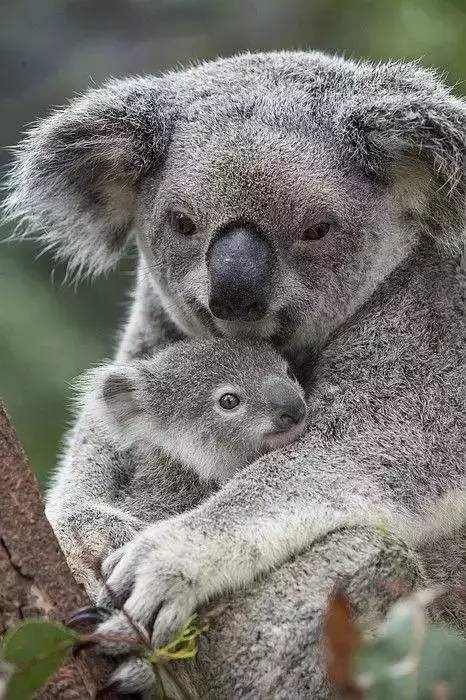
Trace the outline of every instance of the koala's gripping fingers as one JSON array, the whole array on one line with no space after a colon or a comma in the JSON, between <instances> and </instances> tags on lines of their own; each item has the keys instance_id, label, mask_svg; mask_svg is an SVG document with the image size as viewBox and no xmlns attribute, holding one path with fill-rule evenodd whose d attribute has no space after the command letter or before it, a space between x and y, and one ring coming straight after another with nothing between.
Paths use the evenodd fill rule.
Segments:
<instances>
[{"instance_id":1,"label":"koala's gripping fingers","mask_svg":"<svg viewBox=\"0 0 466 700\"><path fill-rule=\"evenodd\" d=\"M151 648L165 644L173 639L195 608L195 602L189 589L175 587L171 590L164 588L165 598L155 599L150 594L150 587L144 579L136 585L134 591L124 606L124 611L115 611L111 617L99 625L95 632L95 636L99 638L99 643L106 653L114 655L133 653L145 645Z\"/></svg>"},{"instance_id":2,"label":"koala's gripping fingers","mask_svg":"<svg viewBox=\"0 0 466 700\"><path fill-rule=\"evenodd\" d=\"M107 654L116 656L133 654L139 656L150 650L150 638L145 628L137 620L132 618L126 612L119 610L115 610L109 619L98 625L94 631L93 636L98 643L101 650Z\"/></svg>"},{"instance_id":3,"label":"koala's gripping fingers","mask_svg":"<svg viewBox=\"0 0 466 700\"><path fill-rule=\"evenodd\" d=\"M105 586L103 586L97 601L99 605L107 606L110 597L114 607L119 607L130 593L134 583L135 571L135 556L131 549L128 545L124 545L107 557L102 564L101 571Z\"/></svg>"},{"instance_id":4,"label":"koala's gripping fingers","mask_svg":"<svg viewBox=\"0 0 466 700\"><path fill-rule=\"evenodd\" d=\"M158 685L157 677L151 664L144 660L137 658L130 658L120 665L112 674L108 682L101 692L102 696L105 697L105 693L113 692L119 695L136 697L140 700L153 700L153 698L160 696L156 693Z\"/></svg>"},{"instance_id":5,"label":"koala's gripping fingers","mask_svg":"<svg viewBox=\"0 0 466 700\"><path fill-rule=\"evenodd\" d=\"M120 609L130 593L134 582L134 568L130 566L126 566L122 575L112 575L114 571L121 572L122 568L121 561L126 557L127 561L129 553L131 559L131 554L126 544L108 556L103 562L101 566L101 577L104 583L100 588L97 597L97 604L106 608L115 608Z\"/></svg>"},{"instance_id":6,"label":"koala's gripping fingers","mask_svg":"<svg viewBox=\"0 0 466 700\"><path fill-rule=\"evenodd\" d=\"M101 569L101 573L105 581L108 581L108 579L111 575L113 571L125 554L126 550L126 546L122 546L106 557L102 564Z\"/></svg>"},{"instance_id":7,"label":"koala's gripping fingers","mask_svg":"<svg viewBox=\"0 0 466 700\"><path fill-rule=\"evenodd\" d=\"M191 528L185 528L182 520L173 520L149 526L134 539L112 555L103 564L104 570L112 572L106 580L106 589L112 593L118 603L113 616L98 626L96 634L112 641L118 638L134 638L134 626L144 634L153 647L163 645L175 638L176 634L196 608L208 598L204 576L204 567L200 563L199 550L204 543L204 537L199 538L199 549L190 539ZM120 653L114 649L105 643L108 653ZM119 642L116 649L121 649Z\"/></svg>"}]
</instances>

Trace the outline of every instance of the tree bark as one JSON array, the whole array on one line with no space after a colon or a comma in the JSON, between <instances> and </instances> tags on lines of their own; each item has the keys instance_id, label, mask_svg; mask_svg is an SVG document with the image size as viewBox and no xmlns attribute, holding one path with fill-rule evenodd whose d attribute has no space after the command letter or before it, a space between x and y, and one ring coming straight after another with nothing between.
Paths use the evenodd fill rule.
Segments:
<instances>
[{"instance_id":1,"label":"tree bark","mask_svg":"<svg viewBox=\"0 0 466 700\"><path fill-rule=\"evenodd\" d=\"M16 434L0 401L0 635L23 619L34 617L40 617L63 622L74 610L89 604L89 600L70 572L53 532L45 516L41 494L29 462L19 442ZM87 649L76 658L69 658L46 687L36 697L42 700L57 698L64 700L74 700L95 697L98 689L105 685L111 668L109 661Z\"/></svg>"}]
</instances>

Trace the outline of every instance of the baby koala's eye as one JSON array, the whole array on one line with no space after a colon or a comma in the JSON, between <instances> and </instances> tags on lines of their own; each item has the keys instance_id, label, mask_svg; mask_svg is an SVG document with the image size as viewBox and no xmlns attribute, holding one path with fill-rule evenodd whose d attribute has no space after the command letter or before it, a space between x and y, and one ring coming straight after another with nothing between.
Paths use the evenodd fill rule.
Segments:
<instances>
[{"instance_id":1,"label":"baby koala's eye","mask_svg":"<svg viewBox=\"0 0 466 700\"><path fill-rule=\"evenodd\" d=\"M173 211L171 215L172 226L176 232L184 236L193 236L196 232L196 226L194 222L187 215L183 213L178 211Z\"/></svg>"},{"instance_id":2,"label":"baby koala's eye","mask_svg":"<svg viewBox=\"0 0 466 700\"><path fill-rule=\"evenodd\" d=\"M219 401L219 405L225 410L230 410L235 408L240 404L240 399L235 394L227 393L220 397Z\"/></svg>"},{"instance_id":3,"label":"baby koala's eye","mask_svg":"<svg viewBox=\"0 0 466 700\"><path fill-rule=\"evenodd\" d=\"M324 237L329 231L331 227L331 222L322 221L315 224L309 227L304 230L301 236L302 240L318 240Z\"/></svg>"}]
</instances>

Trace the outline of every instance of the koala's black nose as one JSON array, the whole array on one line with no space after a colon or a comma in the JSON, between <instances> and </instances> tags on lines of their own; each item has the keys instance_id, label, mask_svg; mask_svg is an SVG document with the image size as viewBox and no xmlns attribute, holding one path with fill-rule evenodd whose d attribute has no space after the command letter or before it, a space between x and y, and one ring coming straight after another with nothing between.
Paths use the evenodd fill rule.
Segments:
<instances>
[{"instance_id":1,"label":"koala's black nose","mask_svg":"<svg viewBox=\"0 0 466 700\"><path fill-rule=\"evenodd\" d=\"M278 380L273 382L269 382L267 388L267 396L271 412L272 419L275 426L278 431L286 430L293 426L302 422L306 416L306 403L296 387L281 380Z\"/></svg>"},{"instance_id":2,"label":"koala's black nose","mask_svg":"<svg viewBox=\"0 0 466 700\"><path fill-rule=\"evenodd\" d=\"M285 430L300 423L305 418L306 412L306 408L303 401L297 401L293 403L284 403L275 414L275 420L274 420L276 427L280 430Z\"/></svg>"},{"instance_id":3,"label":"koala's black nose","mask_svg":"<svg viewBox=\"0 0 466 700\"><path fill-rule=\"evenodd\" d=\"M286 429L290 427L299 423L301 419L296 417L296 414L285 413L281 413L276 420L277 427L280 429Z\"/></svg>"},{"instance_id":4,"label":"koala's black nose","mask_svg":"<svg viewBox=\"0 0 466 700\"><path fill-rule=\"evenodd\" d=\"M272 279L276 261L275 256L267 240L254 227L242 226L221 231L213 240L207 254L207 261L210 283L209 309L216 318L227 320L245 320L252 321L262 318L266 313L272 285Z\"/></svg>"}]
</instances>

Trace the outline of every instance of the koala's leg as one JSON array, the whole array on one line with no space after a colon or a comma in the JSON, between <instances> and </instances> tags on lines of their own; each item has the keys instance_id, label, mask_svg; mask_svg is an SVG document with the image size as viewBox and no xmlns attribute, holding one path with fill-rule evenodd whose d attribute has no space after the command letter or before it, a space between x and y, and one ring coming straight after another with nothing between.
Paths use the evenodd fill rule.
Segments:
<instances>
[{"instance_id":1,"label":"koala's leg","mask_svg":"<svg viewBox=\"0 0 466 700\"><path fill-rule=\"evenodd\" d=\"M98 571L99 563L114 550L131 540L140 529L148 522L120 506L121 495L131 475L132 466L127 456L116 452L97 427L93 427L85 416L77 424L69 437L67 446L46 498L46 514L52 526L70 567L75 575L85 586L90 597L94 599L101 587Z\"/></svg>"},{"instance_id":2,"label":"koala's leg","mask_svg":"<svg viewBox=\"0 0 466 700\"><path fill-rule=\"evenodd\" d=\"M189 471L174 463L169 463L161 456L151 464L140 464L137 455L130 451L118 452L97 423L84 413L71 433L60 464L46 498L46 515L51 523L69 564L77 579L83 582L91 598L95 599L102 591L101 574L95 569L108 555L133 539L139 530L154 522L172 516L195 506L212 492L214 485L203 484Z\"/></svg>"},{"instance_id":3,"label":"koala's leg","mask_svg":"<svg viewBox=\"0 0 466 700\"><path fill-rule=\"evenodd\" d=\"M217 700L271 698L275 700L291 698L328 700L335 697L326 681L321 639L322 623L330 595L335 585L343 585L353 607L358 623L370 631L380 622L390 604L403 592L426 584L416 555L401 542L373 529L359 528L345 528L327 535L309 549L258 580L246 589L221 598L216 605L220 613L200 640L195 666L190 668L185 664L171 668L185 694L170 693L171 698L185 697ZM113 677L116 689L123 693L155 690L157 679L140 660L133 658L120 666ZM201 620L206 611L200 610Z\"/></svg>"},{"instance_id":4,"label":"koala's leg","mask_svg":"<svg viewBox=\"0 0 466 700\"><path fill-rule=\"evenodd\" d=\"M95 503L89 501L80 507L75 504L63 502L58 513L55 508L46 508L46 514L52 526L69 565L76 579L83 584L90 598L95 601L100 594L102 586L101 564L108 555L134 538L138 531L149 524L120 509L104 503Z\"/></svg>"},{"instance_id":5,"label":"koala's leg","mask_svg":"<svg viewBox=\"0 0 466 700\"><path fill-rule=\"evenodd\" d=\"M208 643L199 645L197 683L208 690L200 696L221 700L240 698L247 700L262 698L308 700L312 698L323 700L334 696L326 682L321 637L323 618L333 586L342 584L352 604L357 621L366 629L373 629L402 589L408 591L413 587L426 585L415 554L399 541L370 529L348 528L328 534L306 551L261 578L246 589L219 601L227 607L217 622L207 632Z\"/></svg>"}]
</instances>

